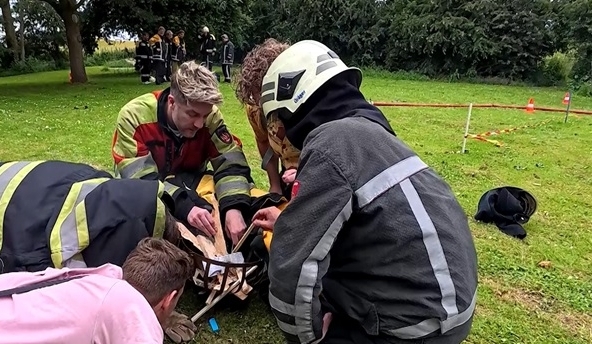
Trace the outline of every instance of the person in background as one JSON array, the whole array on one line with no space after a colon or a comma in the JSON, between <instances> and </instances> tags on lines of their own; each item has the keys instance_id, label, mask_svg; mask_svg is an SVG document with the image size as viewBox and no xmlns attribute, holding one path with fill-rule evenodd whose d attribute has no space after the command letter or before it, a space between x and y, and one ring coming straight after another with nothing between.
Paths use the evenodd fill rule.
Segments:
<instances>
[{"instance_id":1,"label":"person in background","mask_svg":"<svg viewBox=\"0 0 592 344\"><path fill-rule=\"evenodd\" d=\"M136 69L140 72L141 80L142 84L150 84L150 77L152 61L152 50L150 47L149 39L149 35L147 32L143 32L140 36L140 41L136 49Z\"/></svg>"},{"instance_id":2,"label":"person in background","mask_svg":"<svg viewBox=\"0 0 592 344\"><path fill-rule=\"evenodd\" d=\"M212 56L214 56L216 51L215 44L216 39L213 34L211 34L208 27L204 26L201 31L200 37L199 39L201 43L200 47L200 51L203 60L202 63L206 66L208 70L212 71L213 65L212 60Z\"/></svg>"},{"instance_id":3,"label":"person in background","mask_svg":"<svg viewBox=\"0 0 592 344\"><path fill-rule=\"evenodd\" d=\"M222 64L222 68L224 77L224 82L231 83L231 67L234 61L234 45L229 39L228 34L224 34L221 36L222 40L222 47L221 51L220 60Z\"/></svg>"},{"instance_id":4,"label":"person in background","mask_svg":"<svg viewBox=\"0 0 592 344\"><path fill-rule=\"evenodd\" d=\"M235 92L239 102L246 106L247 117L255 136L256 142L262 161L261 168L267 172L271 193L281 194L289 200L291 196L291 191L298 164L300 153L286 137L284 126L277 116L273 114L268 118L264 117L261 107L259 106L262 81L268 67L276 57L289 47L289 44L270 38L253 48L246 56L237 77Z\"/></svg>"},{"instance_id":5,"label":"person in background","mask_svg":"<svg viewBox=\"0 0 592 344\"><path fill-rule=\"evenodd\" d=\"M152 55L153 67L155 74L156 81L156 85L159 85L166 81L166 45L164 40L164 36L166 31L164 27L158 27L158 32L149 40L150 46L152 49Z\"/></svg>"},{"instance_id":6,"label":"person in background","mask_svg":"<svg viewBox=\"0 0 592 344\"><path fill-rule=\"evenodd\" d=\"M165 61L166 70L165 75L165 81L170 82L172 74L172 60L174 44L173 43L173 33L171 30L167 30L165 34L165 40L164 38L166 48Z\"/></svg>"},{"instance_id":7,"label":"person in background","mask_svg":"<svg viewBox=\"0 0 592 344\"><path fill-rule=\"evenodd\" d=\"M172 67L172 74L176 73L179 67L179 65L185 61L186 51L184 36L185 32L181 29L173 39Z\"/></svg>"},{"instance_id":8,"label":"person in background","mask_svg":"<svg viewBox=\"0 0 592 344\"><path fill-rule=\"evenodd\" d=\"M95 343L99 344L164 343L164 332L176 343L191 340L197 328L190 320L174 311L180 297L183 293L186 281L192 277L195 271L194 262L187 253L163 239L147 238L139 242L121 267L109 263L95 268L51 268L38 272L14 272L0 275L0 344L27 343Z\"/></svg>"}]
</instances>

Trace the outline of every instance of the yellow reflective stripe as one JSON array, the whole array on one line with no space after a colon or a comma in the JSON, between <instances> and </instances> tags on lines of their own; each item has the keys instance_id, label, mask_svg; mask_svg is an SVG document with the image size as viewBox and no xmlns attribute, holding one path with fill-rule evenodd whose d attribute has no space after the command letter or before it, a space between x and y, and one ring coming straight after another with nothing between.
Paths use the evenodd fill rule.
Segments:
<instances>
[{"instance_id":1,"label":"yellow reflective stripe","mask_svg":"<svg viewBox=\"0 0 592 344\"><path fill-rule=\"evenodd\" d=\"M164 190L172 197L175 192L179 189L179 187L170 183L165 181L164 184Z\"/></svg>"},{"instance_id":2,"label":"yellow reflective stripe","mask_svg":"<svg viewBox=\"0 0 592 344\"><path fill-rule=\"evenodd\" d=\"M125 179L140 178L153 172L158 172L157 166L150 152L146 155L141 157L124 159L117 165L117 169L120 176Z\"/></svg>"},{"instance_id":3,"label":"yellow reflective stripe","mask_svg":"<svg viewBox=\"0 0 592 344\"><path fill-rule=\"evenodd\" d=\"M216 197L219 199L229 196L240 195L246 195L250 197L250 186L246 178L239 176L229 176L223 178L219 180L215 187Z\"/></svg>"},{"instance_id":4,"label":"yellow reflective stripe","mask_svg":"<svg viewBox=\"0 0 592 344\"><path fill-rule=\"evenodd\" d=\"M89 240L88 226L84 201L85 197L100 184L111 178L97 178L75 183L71 186L70 190L63 204L57 219L50 233L50 246L51 258L55 268L63 268L63 263L82 251L82 249L88 246Z\"/></svg>"},{"instance_id":5,"label":"yellow reflective stripe","mask_svg":"<svg viewBox=\"0 0 592 344\"><path fill-rule=\"evenodd\" d=\"M159 181L158 182L158 188L157 195L159 198L162 197L165 191L165 186L163 182Z\"/></svg>"},{"instance_id":6,"label":"yellow reflective stripe","mask_svg":"<svg viewBox=\"0 0 592 344\"><path fill-rule=\"evenodd\" d=\"M153 237L160 238L162 238L164 232L165 222L165 206L161 199L157 198L155 222L153 232Z\"/></svg>"},{"instance_id":7,"label":"yellow reflective stripe","mask_svg":"<svg viewBox=\"0 0 592 344\"><path fill-rule=\"evenodd\" d=\"M0 166L0 250L2 249L3 241L3 229L5 213L9 203L17 188L23 180L35 167L44 162L44 161L29 162L21 161L19 162L10 162Z\"/></svg>"}]
</instances>

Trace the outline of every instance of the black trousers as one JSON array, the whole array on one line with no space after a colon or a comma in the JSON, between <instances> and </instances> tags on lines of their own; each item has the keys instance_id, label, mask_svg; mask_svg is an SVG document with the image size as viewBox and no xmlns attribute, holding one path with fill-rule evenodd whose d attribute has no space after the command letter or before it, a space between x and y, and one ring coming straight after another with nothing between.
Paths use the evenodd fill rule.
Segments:
<instances>
[{"instance_id":1,"label":"black trousers","mask_svg":"<svg viewBox=\"0 0 592 344\"><path fill-rule=\"evenodd\" d=\"M170 81L172 74L172 60L171 61L170 59L166 61L165 80L167 81Z\"/></svg>"},{"instance_id":2,"label":"black trousers","mask_svg":"<svg viewBox=\"0 0 592 344\"><path fill-rule=\"evenodd\" d=\"M151 69L151 64L150 60L143 60L139 63L141 63L140 74L141 78L141 82L148 82L150 77Z\"/></svg>"},{"instance_id":3,"label":"black trousers","mask_svg":"<svg viewBox=\"0 0 592 344\"><path fill-rule=\"evenodd\" d=\"M223 64L222 67L223 72L225 80L225 82L230 82L231 80L231 64Z\"/></svg>"},{"instance_id":4,"label":"black trousers","mask_svg":"<svg viewBox=\"0 0 592 344\"><path fill-rule=\"evenodd\" d=\"M381 336L374 336L368 335L360 325L349 318L341 317L334 315L326 335L320 344L459 344L467 338L472 324L472 318L464 324L440 336L427 338L406 340L393 337Z\"/></svg>"},{"instance_id":5,"label":"black trousers","mask_svg":"<svg viewBox=\"0 0 592 344\"><path fill-rule=\"evenodd\" d=\"M154 68L155 72L156 84L160 84L166 81L165 77L166 73L166 65L165 61L161 60L154 60L153 63Z\"/></svg>"}]
</instances>

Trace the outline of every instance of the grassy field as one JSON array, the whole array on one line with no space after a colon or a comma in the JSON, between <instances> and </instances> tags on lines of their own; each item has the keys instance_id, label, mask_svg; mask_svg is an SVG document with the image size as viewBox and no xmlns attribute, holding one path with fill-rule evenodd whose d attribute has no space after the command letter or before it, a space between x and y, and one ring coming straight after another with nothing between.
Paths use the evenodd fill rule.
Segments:
<instances>
[{"instance_id":1,"label":"grassy field","mask_svg":"<svg viewBox=\"0 0 592 344\"><path fill-rule=\"evenodd\" d=\"M478 302L473 330L467 343L592 343L592 120L592 116L570 117L566 125L562 115L540 112L528 114L520 110L473 109L470 133L541 123L547 120L552 121L544 126L524 129L497 137L504 145L500 147L474 140L467 141L468 154L460 154L467 109L396 108L382 108L399 136L450 183L470 220L478 251L480 280ZM82 86L68 85L68 71L60 71L0 79L0 160L23 159L61 159L88 163L111 170L110 144L118 109L133 97L152 90L154 86L140 84L138 76L101 72L99 68L89 68L90 83ZM392 80L381 75L368 75L363 84L364 93L374 101L391 101L457 103L497 103L525 105L532 96L537 106L560 107L565 90ZM479 224L472 220L480 196L489 189L506 185L518 186L532 192L539 202L537 212L525 226L528 236L523 242L500 233L496 226ZM262 303L255 298L245 309L223 307L213 312L221 329L220 335L213 335L204 319L201 323L195 343L282 343L274 321ZM231 130L242 139L256 182L266 188L265 174L257 167L260 163L253 136L244 113L227 84L221 84L226 101L221 108ZM182 311L191 315L201 307L199 299L192 290L188 290L182 304ZM576 109L592 109L592 99L575 97L571 105Z\"/></svg>"}]
</instances>

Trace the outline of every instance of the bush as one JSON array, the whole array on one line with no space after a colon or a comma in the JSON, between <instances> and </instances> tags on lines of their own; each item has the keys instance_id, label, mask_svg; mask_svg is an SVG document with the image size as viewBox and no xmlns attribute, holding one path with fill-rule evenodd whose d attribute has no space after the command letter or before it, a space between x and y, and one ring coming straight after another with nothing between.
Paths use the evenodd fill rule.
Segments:
<instances>
[{"instance_id":1,"label":"bush","mask_svg":"<svg viewBox=\"0 0 592 344\"><path fill-rule=\"evenodd\" d=\"M0 76L8 76L24 74L56 70L63 68L63 63L57 63L53 61L48 61L42 60L32 57L31 57L24 60L20 60L13 63L12 64L9 69L0 72Z\"/></svg>"},{"instance_id":2,"label":"bush","mask_svg":"<svg viewBox=\"0 0 592 344\"><path fill-rule=\"evenodd\" d=\"M135 58L135 52L128 49L122 49L124 50L102 51L85 57L85 66L103 66L107 63L112 61L123 60L130 58Z\"/></svg>"},{"instance_id":3,"label":"bush","mask_svg":"<svg viewBox=\"0 0 592 344\"><path fill-rule=\"evenodd\" d=\"M538 71L534 76L534 83L543 86L564 86L568 84L569 78L574 65L575 59L572 53L566 54L560 52L556 52L551 56L546 57L543 61Z\"/></svg>"}]
</instances>

